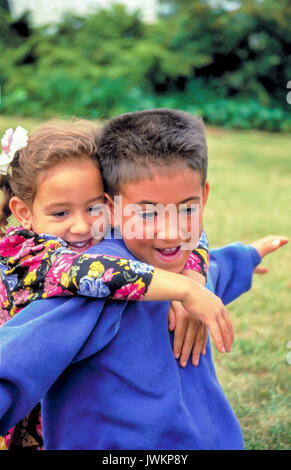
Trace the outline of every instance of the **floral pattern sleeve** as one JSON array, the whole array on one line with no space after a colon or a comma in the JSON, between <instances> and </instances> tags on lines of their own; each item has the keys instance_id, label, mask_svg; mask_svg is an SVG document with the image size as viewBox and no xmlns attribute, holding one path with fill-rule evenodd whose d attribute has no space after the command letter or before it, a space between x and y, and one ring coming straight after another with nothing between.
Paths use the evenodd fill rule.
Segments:
<instances>
[{"instance_id":1,"label":"floral pattern sleeve","mask_svg":"<svg viewBox=\"0 0 291 470\"><path fill-rule=\"evenodd\" d=\"M10 229L7 234L0 242L0 300L2 308L0 316L0 325L32 301L57 296L81 295L96 298L104 298L130 300L141 300L146 293L153 277L154 270L153 266L134 260L98 254L78 253L70 250L65 242L57 237L43 234L39 235L20 227Z\"/></svg>"},{"instance_id":2,"label":"floral pattern sleeve","mask_svg":"<svg viewBox=\"0 0 291 470\"><path fill-rule=\"evenodd\" d=\"M199 240L198 247L193 250L188 259L184 267L186 269L193 270L203 275L206 281L207 281L208 270L209 266L209 256L208 239L205 231L203 229L201 236Z\"/></svg>"},{"instance_id":3,"label":"floral pattern sleeve","mask_svg":"<svg viewBox=\"0 0 291 470\"><path fill-rule=\"evenodd\" d=\"M4 323L11 317L32 301L55 296L63 296L80 295L95 298L104 298L130 300L143 300L153 277L154 267L136 260L119 258L114 256L97 254L79 253L72 251L62 239L50 235L38 234L20 227L8 229L7 234L0 242L0 302L2 308L0 314L0 325ZM208 259L208 241L204 231L197 247L190 256L184 268L197 271L207 277Z\"/></svg>"}]
</instances>

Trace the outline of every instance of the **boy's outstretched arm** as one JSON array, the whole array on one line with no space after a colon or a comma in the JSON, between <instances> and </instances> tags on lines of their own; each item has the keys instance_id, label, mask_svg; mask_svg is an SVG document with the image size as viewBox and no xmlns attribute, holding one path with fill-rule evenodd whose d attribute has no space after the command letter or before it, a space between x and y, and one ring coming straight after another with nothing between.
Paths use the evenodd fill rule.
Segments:
<instances>
[{"instance_id":1,"label":"boy's outstretched arm","mask_svg":"<svg viewBox=\"0 0 291 470\"><path fill-rule=\"evenodd\" d=\"M266 274L268 269L259 265L263 257L275 251L289 242L288 238L276 235L269 235L253 242L249 245L244 246L238 243L229 245L218 250L213 250L211 258L210 271L213 275L215 293L221 295L226 303L233 300L250 288L253 273ZM169 330L175 330L173 348L175 356L179 357L180 365L184 367L187 363L188 359L191 353L192 365L198 365L200 354L205 354L207 338L207 330L204 324L203 324L196 319L192 319L179 303L173 302L171 307L172 309L169 316ZM193 271L186 274L193 279L199 274ZM203 277L200 274L201 280L202 284ZM199 283L199 278L195 278ZM176 314L172 314L174 309Z\"/></svg>"},{"instance_id":2,"label":"boy's outstretched arm","mask_svg":"<svg viewBox=\"0 0 291 470\"><path fill-rule=\"evenodd\" d=\"M248 245L244 245L240 242L236 242L219 249L210 250L210 264L209 268L210 276L210 282L212 283L215 294L219 296L225 305L231 302L251 288L253 275L254 272L263 273L267 272L266 268L257 267L261 262L263 257L288 243L288 238L280 236L267 236Z\"/></svg>"},{"instance_id":3,"label":"boy's outstretched arm","mask_svg":"<svg viewBox=\"0 0 291 470\"><path fill-rule=\"evenodd\" d=\"M275 251L281 247L287 244L289 240L287 237L272 235L270 235L255 241L255 242L251 243L251 244L258 252L261 257L262 258L267 255ZM264 274L268 272L268 268L266 268L262 266L257 266L254 271L256 273L260 274Z\"/></svg>"}]
</instances>

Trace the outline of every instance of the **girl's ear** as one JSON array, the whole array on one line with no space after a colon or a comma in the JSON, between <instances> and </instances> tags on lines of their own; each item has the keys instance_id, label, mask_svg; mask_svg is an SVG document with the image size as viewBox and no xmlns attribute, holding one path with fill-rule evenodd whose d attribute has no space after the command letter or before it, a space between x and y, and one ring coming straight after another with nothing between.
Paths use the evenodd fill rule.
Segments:
<instances>
[{"instance_id":1,"label":"girl's ear","mask_svg":"<svg viewBox=\"0 0 291 470\"><path fill-rule=\"evenodd\" d=\"M30 208L22 201L19 197L13 196L9 202L9 206L10 210L21 226L29 230L32 228L32 216Z\"/></svg>"}]
</instances>

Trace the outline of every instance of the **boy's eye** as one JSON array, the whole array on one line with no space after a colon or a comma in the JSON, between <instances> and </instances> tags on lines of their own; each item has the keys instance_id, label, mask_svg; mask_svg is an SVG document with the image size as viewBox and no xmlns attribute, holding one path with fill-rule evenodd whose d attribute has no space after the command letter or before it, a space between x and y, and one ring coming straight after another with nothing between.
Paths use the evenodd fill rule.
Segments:
<instances>
[{"instance_id":1,"label":"boy's eye","mask_svg":"<svg viewBox=\"0 0 291 470\"><path fill-rule=\"evenodd\" d=\"M96 206L92 207L91 207L86 210L92 214L90 215L95 215L99 212L96 208Z\"/></svg>"},{"instance_id":2,"label":"boy's eye","mask_svg":"<svg viewBox=\"0 0 291 470\"><path fill-rule=\"evenodd\" d=\"M180 210L180 213L183 215L189 215L193 214L197 211L197 207L193 206L189 206L191 207L187 207Z\"/></svg>"},{"instance_id":3,"label":"boy's eye","mask_svg":"<svg viewBox=\"0 0 291 470\"><path fill-rule=\"evenodd\" d=\"M157 212L143 212L139 214L139 217L146 220L150 220L157 216Z\"/></svg>"}]
</instances>

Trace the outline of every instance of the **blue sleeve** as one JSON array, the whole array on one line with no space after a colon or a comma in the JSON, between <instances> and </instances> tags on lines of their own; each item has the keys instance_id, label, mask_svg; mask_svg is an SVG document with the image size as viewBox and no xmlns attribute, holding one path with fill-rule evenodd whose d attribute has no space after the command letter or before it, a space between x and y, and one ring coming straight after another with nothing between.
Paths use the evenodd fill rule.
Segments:
<instances>
[{"instance_id":1,"label":"blue sleeve","mask_svg":"<svg viewBox=\"0 0 291 470\"><path fill-rule=\"evenodd\" d=\"M250 245L244 245L239 242L236 242L219 249L210 250L210 260L209 271L213 285L214 293L221 298L224 304L228 304L245 292L251 288L253 271L260 262L261 258L257 250Z\"/></svg>"},{"instance_id":2,"label":"blue sleeve","mask_svg":"<svg viewBox=\"0 0 291 470\"><path fill-rule=\"evenodd\" d=\"M36 301L24 309L0 328L0 435L4 433L26 415L44 396L55 381L68 365L92 354L100 350L113 339L119 329L120 319L127 302L107 302L79 297L75 297L70 299L58 298Z\"/></svg>"}]
</instances>

